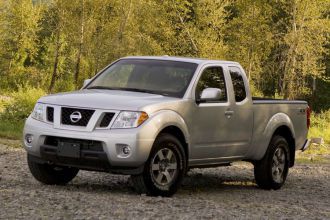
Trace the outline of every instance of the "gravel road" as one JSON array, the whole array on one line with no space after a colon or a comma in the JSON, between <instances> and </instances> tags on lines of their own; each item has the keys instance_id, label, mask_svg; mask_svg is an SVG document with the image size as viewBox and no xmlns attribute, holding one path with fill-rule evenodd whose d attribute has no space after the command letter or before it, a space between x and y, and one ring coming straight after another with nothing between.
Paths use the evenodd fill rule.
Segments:
<instances>
[{"instance_id":1,"label":"gravel road","mask_svg":"<svg viewBox=\"0 0 330 220\"><path fill-rule=\"evenodd\" d=\"M31 175L28 170L25 151L20 148L9 147L7 143L0 142L0 219L190 219L226 219L230 218L249 219L276 219L280 218L319 219L330 219L330 165L300 164L291 169L285 186L279 191L266 191L257 188L254 182L252 165L245 163L237 163L230 167L224 167L208 169L195 169L189 172L184 181L182 188L172 198L150 197L134 193L130 184L129 177L125 176L102 173L80 171L77 177L66 186L48 186L38 183Z\"/></svg>"}]
</instances>

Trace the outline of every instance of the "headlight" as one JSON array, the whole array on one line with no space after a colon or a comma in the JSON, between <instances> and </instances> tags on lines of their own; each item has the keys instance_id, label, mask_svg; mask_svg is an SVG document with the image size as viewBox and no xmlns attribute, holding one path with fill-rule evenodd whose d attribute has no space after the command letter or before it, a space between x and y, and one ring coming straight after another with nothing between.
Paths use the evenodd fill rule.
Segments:
<instances>
[{"instance_id":1,"label":"headlight","mask_svg":"<svg viewBox=\"0 0 330 220\"><path fill-rule=\"evenodd\" d=\"M37 103L34 108L33 113L32 111L31 117L37 120L42 121L44 120L44 105L40 103Z\"/></svg>"},{"instance_id":2,"label":"headlight","mask_svg":"<svg viewBox=\"0 0 330 220\"><path fill-rule=\"evenodd\" d=\"M144 112L137 112L127 111L123 111L121 112L120 112L113 124L112 127L113 128L135 128L142 124L142 123L148 119L148 114Z\"/></svg>"}]
</instances>

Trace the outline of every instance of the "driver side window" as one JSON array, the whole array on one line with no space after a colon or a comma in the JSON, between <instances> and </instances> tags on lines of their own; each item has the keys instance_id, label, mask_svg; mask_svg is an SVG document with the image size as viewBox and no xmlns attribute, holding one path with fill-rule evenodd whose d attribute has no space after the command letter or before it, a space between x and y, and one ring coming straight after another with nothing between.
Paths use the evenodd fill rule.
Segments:
<instances>
[{"instance_id":1,"label":"driver side window","mask_svg":"<svg viewBox=\"0 0 330 220\"><path fill-rule=\"evenodd\" d=\"M217 102L226 102L227 100L227 95L225 82L224 75L222 67L207 67L203 72L198 82L196 89L196 100L200 100L201 94L204 89L209 88L217 88L221 90L222 94L220 98Z\"/></svg>"}]
</instances>

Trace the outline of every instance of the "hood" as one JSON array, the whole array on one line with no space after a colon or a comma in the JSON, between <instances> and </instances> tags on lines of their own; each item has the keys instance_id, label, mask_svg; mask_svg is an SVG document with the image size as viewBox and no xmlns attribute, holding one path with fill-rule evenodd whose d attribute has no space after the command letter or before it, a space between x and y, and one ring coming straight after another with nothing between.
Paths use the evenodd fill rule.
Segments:
<instances>
[{"instance_id":1,"label":"hood","mask_svg":"<svg viewBox=\"0 0 330 220\"><path fill-rule=\"evenodd\" d=\"M179 98L168 97L160 95L136 92L127 91L111 90L89 90L85 89L85 90L74 91L74 92L61 93L45 96L39 99L38 102L55 105L76 107L91 108L99 109L128 110L138 110L143 107L149 105L154 104L175 101Z\"/></svg>"}]
</instances>

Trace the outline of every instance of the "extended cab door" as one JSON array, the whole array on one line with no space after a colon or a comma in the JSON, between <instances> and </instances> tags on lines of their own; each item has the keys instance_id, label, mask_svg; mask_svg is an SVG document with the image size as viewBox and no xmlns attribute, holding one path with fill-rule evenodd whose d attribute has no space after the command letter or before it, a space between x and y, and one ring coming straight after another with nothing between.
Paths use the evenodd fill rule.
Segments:
<instances>
[{"instance_id":1,"label":"extended cab door","mask_svg":"<svg viewBox=\"0 0 330 220\"><path fill-rule=\"evenodd\" d=\"M228 68L231 80L231 85L233 92L231 92L231 103L230 110L233 112L230 118L230 122L227 128L228 132L227 140L235 151L233 156L245 156L246 153L250 145L253 132L253 115L252 100L248 84L247 78L241 67L237 66L228 66Z\"/></svg>"}]
</instances>

